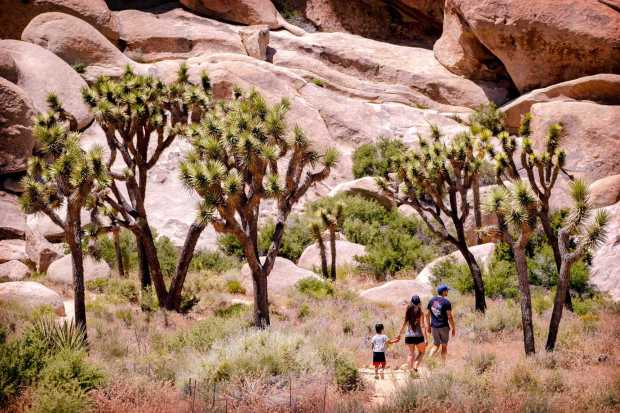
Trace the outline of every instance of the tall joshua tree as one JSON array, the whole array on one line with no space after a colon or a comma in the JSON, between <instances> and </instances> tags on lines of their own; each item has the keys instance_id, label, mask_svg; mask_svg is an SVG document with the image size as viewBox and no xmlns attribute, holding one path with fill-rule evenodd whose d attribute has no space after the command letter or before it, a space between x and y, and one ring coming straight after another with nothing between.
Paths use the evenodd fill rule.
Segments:
<instances>
[{"instance_id":1,"label":"tall joshua tree","mask_svg":"<svg viewBox=\"0 0 620 413\"><path fill-rule=\"evenodd\" d=\"M149 171L156 165L161 155L177 137L185 134L190 124L199 121L203 115L211 109L211 88L208 76L203 72L200 85L190 84L187 66L182 65L174 82L168 86L154 77L135 75L129 66L118 80L101 77L82 91L85 102L91 107L97 121L105 132L111 155L107 163L112 178L109 192L102 200L108 213L118 224L131 230L136 238L139 257L141 281L144 288L152 282L161 306L178 310L180 305L182 288L197 240L207 225L199 216L189 229L169 292L166 287L157 255L153 234L149 225L145 201ZM126 168L121 172L113 172L113 165L119 153ZM125 190L121 192L121 184Z\"/></svg>"},{"instance_id":2,"label":"tall joshua tree","mask_svg":"<svg viewBox=\"0 0 620 413\"><path fill-rule=\"evenodd\" d=\"M552 192L560 173L565 173L572 181L573 177L564 169L566 154L560 147L562 128L560 124L553 124L549 126L543 151L538 152L533 149L533 144L530 138L530 128L531 116L529 112L523 116L519 130L519 134L522 139L521 146L517 139L503 130L496 135L502 150L497 153L491 145L487 146L489 154L496 159L498 184L503 185L503 179L514 180L520 180L522 170L538 201L537 214L541 222L544 233L553 251L557 270L560 271L561 261L559 242L551 224L551 215L550 200ZM492 134L490 130L480 124L472 124L473 133ZM571 298L569 293L566 297L566 304L568 309L572 309ZM504 128L495 126L494 133Z\"/></svg>"},{"instance_id":3,"label":"tall joshua tree","mask_svg":"<svg viewBox=\"0 0 620 413\"><path fill-rule=\"evenodd\" d=\"M243 94L236 88L233 100L223 104L215 111L207 115L200 124L192 128L189 135L193 148L181 165L181 177L184 183L199 194L203 199L201 215L211 222L217 232L234 235L241 244L253 278L255 313L255 325L262 329L270 324L268 304L268 276L272 270L281 244L287 220L292 208L311 186L327 177L337 161L338 153L330 148L322 155L311 148L310 142L299 127L294 128L291 140L287 139L285 115L289 107L288 101L284 100L273 106L269 106L258 92L253 91ZM276 222L272 241L265 257L261 260L257 243L258 233L258 224L261 202L269 198L275 202ZM319 171L313 171L319 162ZM278 167L284 167L282 175Z\"/></svg>"},{"instance_id":4,"label":"tall joshua tree","mask_svg":"<svg viewBox=\"0 0 620 413\"><path fill-rule=\"evenodd\" d=\"M93 194L109 184L109 179L101 147L96 147L89 151L85 151L79 146L80 135L77 131L77 123L74 117L65 110L55 95L50 94L47 99L50 110L46 113L37 116L34 121L33 134L39 144L38 153L29 160L28 171L23 181L24 192L20 198L21 205L26 213L44 213L57 225L62 228L72 257L72 271L74 294L75 320L79 328L86 334L86 316L84 294L84 273L82 244L83 234L81 212L85 207L93 205ZM66 208L65 216L61 217L58 210L63 204Z\"/></svg>"},{"instance_id":5,"label":"tall joshua tree","mask_svg":"<svg viewBox=\"0 0 620 413\"><path fill-rule=\"evenodd\" d=\"M471 208L467 195L478 178L483 157L481 147L487 143L468 133L458 134L451 143L445 143L437 127L432 127L430 140L419 138L419 148L412 149L400 159L392 162L392 176L377 179L381 187L388 192L401 204L408 204L416 210L431 232L458 248L466 261L474 282L476 309L482 313L486 308L483 282L480 267L467 245L464 228L465 222L470 213ZM449 228L449 223L453 224L453 229Z\"/></svg>"},{"instance_id":6,"label":"tall joshua tree","mask_svg":"<svg viewBox=\"0 0 620 413\"><path fill-rule=\"evenodd\" d=\"M500 185L491 192L486 206L489 211L497 216L498 222L497 228L486 229L490 233L497 232L499 238L509 245L513 252L518 276L520 295L520 301L525 353L529 355L535 353L535 342L532 313L530 288L525 250L529 240L536 229L537 215L537 200L530 187L524 181L516 181L510 190Z\"/></svg>"},{"instance_id":7,"label":"tall joshua tree","mask_svg":"<svg viewBox=\"0 0 620 413\"><path fill-rule=\"evenodd\" d=\"M311 229L320 249L322 267L322 273L325 278L331 278L334 282L336 278L336 233L342 223L343 205L339 203L332 208L319 209L318 214L322 225L316 222L311 224ZM326 248L324 243L322 230L323 228L327 229L329 235L330 249L330 257L331 261L329 270L328 270L326 254Z\"/></svg>"},{"instance_id":8,"label":"tall joshua tree","mask_svg":"<svg viewBox=\"0 0 620 413\"><path fill-rule=\"evenodd\" d=\"M549 352L554 350L561 320L566 295L568 291L570 280L570 271L573 264L601 244L605 239L607 234L606 227L608 220L608 215L605 210L600 210L592 220L589 219L592 213L587 186L582 180L576 180L571 183L570 189L573 203L568 219L560 229L558 234L561 262L555 299L549 326L546 348Z\"/></svg>"}]
</instances>

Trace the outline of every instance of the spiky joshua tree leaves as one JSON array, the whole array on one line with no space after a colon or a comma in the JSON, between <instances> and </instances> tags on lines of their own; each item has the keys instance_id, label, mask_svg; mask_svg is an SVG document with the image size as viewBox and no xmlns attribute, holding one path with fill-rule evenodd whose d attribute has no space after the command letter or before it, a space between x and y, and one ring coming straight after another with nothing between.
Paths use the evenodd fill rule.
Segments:
<instances>
[{"instance_id":1,"label":"spiky joshua tree leaves","mask_svg":"<svg viewBox=\"0 0 620 413\"><path fill-rule=\"evenodd\" d=\"M156 165L161 155L177 137L187 134L189 125L200 120L212 107L210 80L204 72L199 85L190 84L187 66L181 65L176 79L171 85L150 76L137 75L128 67L120 78L115 80L105 77L98 78L94 84L82 91L84 101L91 107L96 120L105 132L110 153L107 163L112 179L107 193L100 200L101 208L115 223L132 231L136 238L140 267L140 274L143 287L153 283L160 306L178 310L180 305L182 288L197 240L208 223L200 217L190 226L169 291L166 286L158 258L145 204L149 171ZM124 168L120 171L114 170L115 162L119 154Z\"/></svg>"},{"instance_id":2,"label":"spiky joshua tree leaves","mask_svg":"<svg viewBox=\"0 0 620 413\"><path fill-rule=\"evenodd\" d=\"M39 145L36 153L29 161L27 174L23 180L24 192L20 198L21 206L26 213L44 213L57 225L62 228L71 254L75 312L75 322L86 335L86 317L84 297L84 272L82 243L84 234L81 219L82 208L92 209L95 204L95 195L109 184L110 180L102 153L102 148L96 147L88 151L83 150L79 145L80 135L77 130L77 123L72 115L65 111L55 94L50 94L47 100L50 110L46 113L38 115L34 121L33 134ZM59 211L61 205L65 207L64 218Z\"/></svg>"},{"instance_id":3,"label":"spiky joshua tree leaves","mask_svg":"<svg viewBox=\"0 0 620 413\"><path fill-rule=\"evenodd\" d=\"M432 233L457 247L463 256L470 270L474 283L476 310L484 312L486 308L483 282L480 268L474 256L468 248L464 228L464 224L472 209L467 197L468 193L477 184L484 153L483 145L487 143L470 133L459 134L449 143L442 137L438 128L432 126L430 139L419 137L419 147L409 151L398 161L392 162L391 175L377 180L379 185L393 196L399 204L408 204L415 209Z\"/></svg>"},{"instance_id":4,"label":"spiky joshua tree leaves","mask_svg":"<svg viewBox=\"0 0 620 413\"><path fill-rule=\"evenodd\" d=\"M198 193L203 199L199 212L205 221L211 222L217 232L235 235L241 244L253 278L255 309L255 325L262 329L270 324L268 304L267 281L280 247L287 219L293 207L311 186L327 177L338 158L338 153L330 148L323 155L312 149L310 142L299 127L294 128L291 139L287 138L287 129L284 117L290 104L286 99L273 106L269 106L261 95L254 90L245 94L236 88L233 100L222 104L190 129L188 135L193 147L180 167L181 178L185 185ZM262 201L269 199L274 202L277 216L273 238L265 257L261 260L257 243L259 214Z\"/></svg>"},{"instance_id":5,"label":"spiky joshua tree leaves","mask_svg":"<svg viewBox=\"0 0 620 413\"><path fill-rule=\"evenodd\" d=\"M574 180L570 187L573 204L568 219L560 229L558 235L561 262L555 299L549 326L546 348L549 352L554 350L564 305L570 282L570 272L572 265L598 247L605 240L607 233L606 228L609 218L606 210L601 210L591 219L592 212L587 185L582 180Z\"/></svg>"},{"instance_id":6,"label":"spiky joshua tree leaves","mask_svg":"<svg viewBox=\"0 0 620 413\"><path fill-rule=\"evenodd\" d=\"M522 181L515 181L511 187L498 186L491 192L485 206L489 213L496 214L498 222L497 226L483 229L489 234L496 233L496 237L510 245L514 255L518 278L525 353L529 355L535 353L535 345L530 288L526 255L525 249L536 228L537 218L537 199L528 184Z\"/></svg>"}]
</instances>

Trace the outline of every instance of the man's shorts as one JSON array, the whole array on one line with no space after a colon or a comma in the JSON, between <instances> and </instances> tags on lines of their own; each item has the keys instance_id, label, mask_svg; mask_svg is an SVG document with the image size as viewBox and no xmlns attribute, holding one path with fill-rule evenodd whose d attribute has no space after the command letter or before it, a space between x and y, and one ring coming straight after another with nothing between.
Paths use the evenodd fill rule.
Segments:
<instances>
[{"instance_id":1,"label":"man's shorts","mask_svg":"<svg viewBox=\"0 0 620 413\"><path fill-rule=\"evenodd\" d=\"M432 327L432 333L433 341L435 345L442 344L448 344L449 340L450 330L449 326L445 326L447 327L443 327L435 328L437 327Z\"/></svg>"}]
</instances>

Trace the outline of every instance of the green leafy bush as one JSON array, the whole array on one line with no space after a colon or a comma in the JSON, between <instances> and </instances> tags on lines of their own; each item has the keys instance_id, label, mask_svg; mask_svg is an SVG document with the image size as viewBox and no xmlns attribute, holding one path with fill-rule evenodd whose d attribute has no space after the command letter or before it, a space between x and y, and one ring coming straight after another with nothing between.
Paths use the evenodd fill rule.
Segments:
<instances>
[{"instance_id":1,"label":"green leafy bush","mask_svg":"<svg viewBox=\"0 0 620 413\"><path fill-rule=\"evenodd\" d=\"M355 178L360 178L366 176L384 176L388 173L390 164L393 159L399 157L407 148L400 140L380 137L378 142L361 145L355 150L352 156L353 165L352 171Z\"/></svg>"},{"instance_id":2,"label":"green leafy bush","mask_svg":"<svg viewBox=\"0 0 620 413\"><path fill-rule=\"evenodd\" d=\"M121 249L121 255L123 259L124 267L126 271L134 271L138 266L138 256L136 248L136 243L134 235L128 229L121 229L119 232L119 241ZM118 270L116 256L113 239L108 234L104 234L97 239L96 244L96 249L99 253L100 257L113 268Z\"/></svg>"},{"instance_id":3,"label":"green leafy bush","mask_svg":"<svg viewBox=\"0 0 620 413\"><path fill-rule=\"evenodd\" d=\"M306 247L314 242L311 233L308 229L309 225L309 218L294 213L289 219L282 240L281 246L279 251L279 255L294 262L298 260ZM273 220L269 220L260 228L258 244L260 253L265 255L271 244L275 229L275 224Z\"/></svg>"},{"instance_id":4,"label":"green leafy bush","mask_svg":"<svg viewBox=\"0 0 620 413\"><path fill-rule=\"evenodd\" d=\"M159 261L162 273L166 277L171 277L174 275L176 268L176 264L178 259L179 253L177 249L169 238L165 236L158 236L155 242L155 245L157 249L157 254Z\"/></svg>"},{"instance_id":5,"label":"green leafy bush","mask_svg":"<svg viewBox=\"0 0 620 413\"><path fill-rule=\"evenodd\" d=\"M504 127L505 113L492 102L486 105L479 105L469 119L470 124L478 124L484 128L491 130L495 135L504 130L505 126Z\"/></svg>"},{"instance_id":6,"label":"green leafy bush","mask_svg":"<svg viewBox=\"0 0 620 413\"><path fill-rule=\"evenodd\" d=\"M90 411L92 406L92 402L84 391L74 382L63 383L59 385L45 382L36 387L32 397L32 406L29 411L32 413L82 413Z\"/></svg>"},{"instance_id":7,"label":"green leafy bush","mask_svg":"<svg viewBox=\"0 0 620 413\"><path fill-rule=\"evenodd\" d=\"M222 273L231 269L238 268L240 263L238 259L232 256L226 255L219 251L201 251L196 253L192 259L190 266L190 271L202 272L205 271L213 271L217 273Z\"/></svg>"},{"instance_id":8,"label":"green leafy bush","mask_svg":"<svg viewBox=\"0 0 620 413\"><path fill-rule=\"evenodd\" d=\"M519 295L517 280L516 268L512 262L497 260L494 257L489 264L487 269L483 274L483 278L486 296L494 298L502 297L505 298L515 298Z\"/></svg>"},{"instance_id":9,"label":"green leafy bush","mask_svg":"<svg viewBox=\"0 0 620 413\"><path fill-rule=\"evenodd\" d=\"M243 286L240 281L233 279L226 281L226 291L231 294L245 294L246 290Z\"/></svg>"},{"instance_id":10,"label":"green leafy bush","mask_svg":"<svg viewBox=\"0 0 620 413\"><path fill-rule=\"evenodd\" d=\"M473 292L473 281L468 268L466 264L459 263L453 258L447 258L436 264L432 269L431 283L435 287L442 283L446 283L452 288L458 291L462 294Z\"/></svg>"},{"instance_id":11,"label":"green leafy bush","mask_svg":"<svg viewBox=\"0 0 620 413\"><path fill-rule=\"evenodd\" d=\"M59 386L69 382L75 382L82 390L87 391L100 386L104 381L104 375L99 369L89 364L86 360L86 354L81 350L77 351L72 349L62 349L48 359L45 366L41 371L39 377L39 381L41 382Z\"/></svg>"},{"instance_id":12,"label":"green leafy bush","mask_svg":"<svg viewBox=\"0 0 620 413\"><path fill-rule=\"evenodd\" d=\"M243 304L239 303L235 303L228 306L224 308L218 309L215 311L215 315L219 317L226 318L238 317L246 311L247 307Z\"/></svg>"},{"instance_id":13,"label":"green leafy bush","mask_svg":"<svg viewBox=\"0 0 620 413\"><path fill-rule=\"evenodd\" d=\"M99 278L101 279L90 280L86 282L86 288L90 291L106 294L112 301L117 302L137 303L139 298L139 294L135 279L131 278L113 278L107 279Z\"/></svg>"},{"instance_id":14,"label":"green leafy bush","mask_svg":"<svg viewBox=\"0 0 620 413\"><path fill-rule=\"evenodd\" d=\"M325 281L315 278L310 277L299 280L296 285L297 289L303 294L310 296L314 298L319 299L334 295L334 287L330 281Z\"/></svg>"},{"instance_id":15,"label":"green leafy bush","mask_svg":"<svg viewBox=\"0 0 620 413\"><path fill-rule=\"evenodd\" d=\"M340 390L345 392L357 390L361 388L362 384L361 378L357 369L354 363L346 358L342 357L339 357L335 359L334 371L336 383Z\"/></svg>"},{"instance_id":16,"label":"green leafy bush","mask_svg":"<svg viewBox=\"0 0 620 413\"><path fill-rule=\"evenodd\" d=\"M234 235L230 234L223 234L218 236L217 241L218 247L224 254L240 258L244 258L243 248L241 244Z\"/></svg>"}]
</instances>

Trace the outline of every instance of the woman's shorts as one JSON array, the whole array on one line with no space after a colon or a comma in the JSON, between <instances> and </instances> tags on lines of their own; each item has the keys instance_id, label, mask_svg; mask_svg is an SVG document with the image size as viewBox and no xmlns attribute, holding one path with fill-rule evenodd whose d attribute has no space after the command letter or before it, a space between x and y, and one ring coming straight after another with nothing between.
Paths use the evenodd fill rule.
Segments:
<instances>
[{"instance_id":1,"label":"woman's shorts","mask_svg":"<svg viewBox=\"0 0 620 413\"><path fill-rule=\"evenodd\" d=\"M386 363L386 361L385 352L373 352L373 366L376 367L385 367Z\"/></svg>"},{"instance_id":2,"label":"woman's shorts","mask_svg":"<svg viewBox=\"0 0 620 413\"><path fill-rule=\"evenodd\" d=\"M424 337L420 337L410 336L409 337L405 337L405 344L411 344L415 345L420 344L424 342Z\"/></svg>"}]
</instances>

